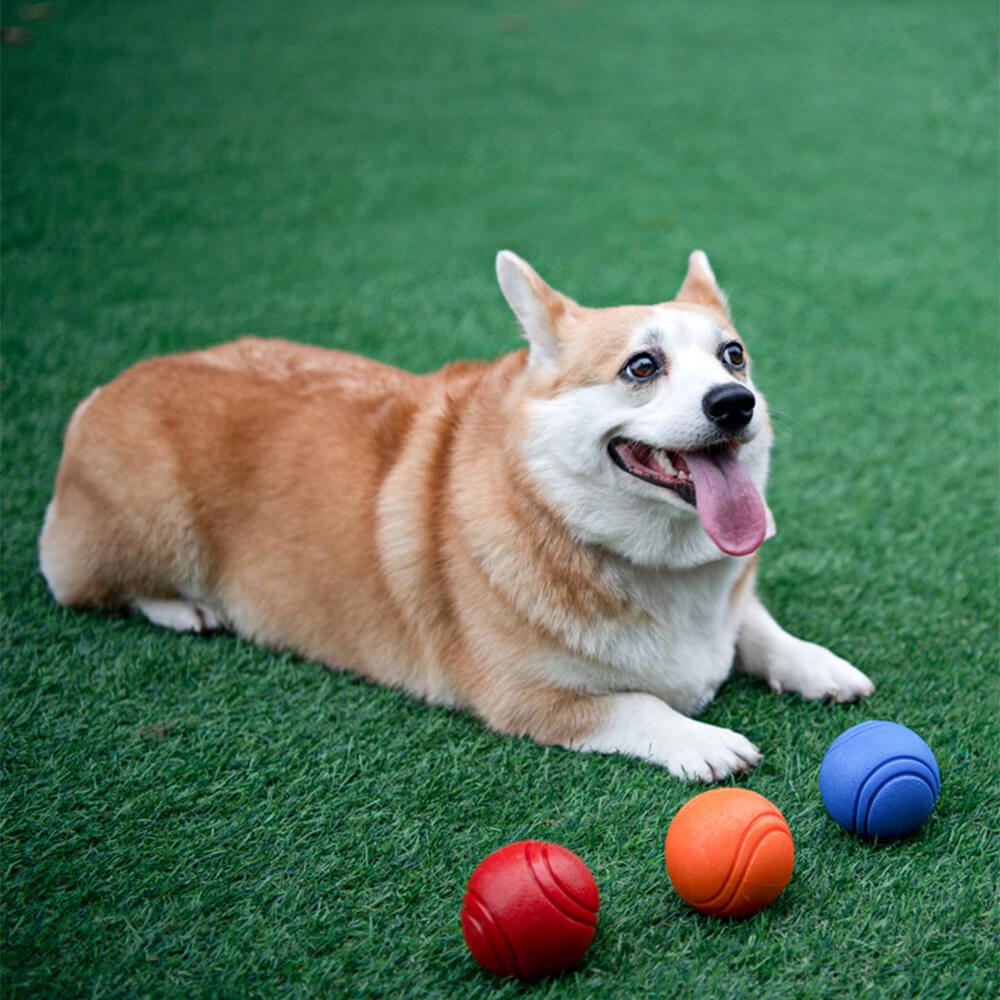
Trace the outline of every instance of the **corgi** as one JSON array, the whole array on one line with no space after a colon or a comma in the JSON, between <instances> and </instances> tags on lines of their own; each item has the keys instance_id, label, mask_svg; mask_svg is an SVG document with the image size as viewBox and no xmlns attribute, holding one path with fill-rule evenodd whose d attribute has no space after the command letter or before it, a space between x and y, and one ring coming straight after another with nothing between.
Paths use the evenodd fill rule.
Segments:
<instances>
[{"instance_id":1,"label":"corgi","mask_svg":"<svg viewBox=\"0 0 1000 1000\"><path fill-rule=\"evenodd\" d=\"M53 596L64 605L132 609L175 631L229 629L251 640L403 689L432 703L471 710L496 731L578 750L632 755L691 780L714 781L756 766L762 755L745 736L695 720L734 667L805 698L849 701L872 693L872 681L841 657L783 631L754 594L758 549L775 528L764 498L773 435L764 398L751 381L751 361L705 253L695 250L675 299L655 305L589 309L553 289L514 252L501 251L495 260L499 285L526 337L527 347L492 362L454 363L435 373L416 375L348 353L256 338L138 363L79 403L68 424L54 491L40 539L40 566Z\"/></svg>"}]
</instances>

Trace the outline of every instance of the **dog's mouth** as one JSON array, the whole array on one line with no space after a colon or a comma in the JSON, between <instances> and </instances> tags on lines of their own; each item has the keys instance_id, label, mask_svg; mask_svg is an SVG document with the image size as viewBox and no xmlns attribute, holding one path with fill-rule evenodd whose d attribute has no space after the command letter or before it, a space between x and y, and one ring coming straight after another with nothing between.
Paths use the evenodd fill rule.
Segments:
<instances>
[{"instance_id":1,"label":"dog's mouth","mask_svg":"<svg viewBox=\"0 0 1000 1000\"><path fill-rule=\"evenodd\" d=\"M681 452L655 448L637 441L619 437L610 442L609 451L612 459L620 468L639 479L672 490L683 500L692 506L696 506L695 486L689 467Z\"/></svg>"},{"instance_id":2,"label":"dog's mouth","mask_svg":"<svg viewBox=\"0 0 1000 1000\"><path fill-rule=\"evenodd\" d=\"M683 501L695 507L704 529L720 549L730 555L746 555L756 550L766 537L771 524L765 503L742 462L737 457L739 441L723 442L708 449L684 452L654 447L645 443L617 436L609 444L608 451L615 464L632 476L658 487L671 490Z\"/></svg>"}]
</instances>

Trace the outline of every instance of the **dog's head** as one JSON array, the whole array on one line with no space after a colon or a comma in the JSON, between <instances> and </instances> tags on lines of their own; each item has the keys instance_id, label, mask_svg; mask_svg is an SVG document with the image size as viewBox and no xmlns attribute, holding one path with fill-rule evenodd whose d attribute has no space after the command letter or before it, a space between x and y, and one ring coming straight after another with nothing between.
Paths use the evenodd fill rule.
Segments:
<instances>
[{"instance_id":1,"label":"dog's head","mask_svg":"<svg viewBox=\"0 0 1000 1000\"><path fill-rule=\"evenodd\" d=\"M774 529L763 497L772 434L764 399L751 383L749 354L731 321L728 305L704 252L692 253L686 276L674 300L659 305L585 309L546 284L526 262L507 250L496 257L500 287L526 333L529 345L520 446L534 480L580 540L601 544L642 565L694 566L728 555L744 556L754 551Z\"/></svg>"}]
</instances>

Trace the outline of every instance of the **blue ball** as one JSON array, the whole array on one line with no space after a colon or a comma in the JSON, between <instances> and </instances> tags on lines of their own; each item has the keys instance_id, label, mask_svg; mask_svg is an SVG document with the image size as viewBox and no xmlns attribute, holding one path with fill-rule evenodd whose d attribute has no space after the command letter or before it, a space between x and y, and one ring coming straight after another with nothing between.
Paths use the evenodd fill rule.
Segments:
<instances>
[{"instance_id":1,"label":"blue ball","mask_svg":"<svg viewBox=\"0 0 1000 1000\"><path fill-rule=\"evenodd\" d=\"M820 792L825 806L835 821L845 829L865 837L886 841L908 835L918 828L931 813L940 790L940 772L934 755L927 744L910 728L888 721L868 721L849 728L833 741L823 759L819 775Z\"/></svg>"}]
</instances>

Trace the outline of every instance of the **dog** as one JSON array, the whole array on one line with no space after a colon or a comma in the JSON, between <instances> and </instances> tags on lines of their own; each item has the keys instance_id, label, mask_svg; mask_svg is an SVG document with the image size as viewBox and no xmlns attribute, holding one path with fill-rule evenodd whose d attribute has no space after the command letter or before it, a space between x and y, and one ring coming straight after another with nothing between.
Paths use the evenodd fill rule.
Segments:
<instances>
[{"instance_id":1,"label":"dog","mask_svg":"<svg viewBox=\"0 0 1000 1000\"><path fill-rule=\"evenodd\" d=\"M73 412L40 541L40 566L55 599L65 605L136 609L159 626L201 632L219 628L410 692L434 704L470 709L496 731L578 750L632 755L691 780L714 781L756 766L762 755L744 735L694 720L736 666L780 691L844 703L872 693L872 681L834 653L784 632L754 594L758 549L775 527L764 497L773 433L764 398L751 382L751 361L705 253L695 250L675 299L657 305L588 309L552 288L520 256L502 250L495 259L499 284L527 339L527 347L491 362L462 362L419 376L349 353L256 338L141 362L86 398Z\"/></svg>"}]
</instances>

